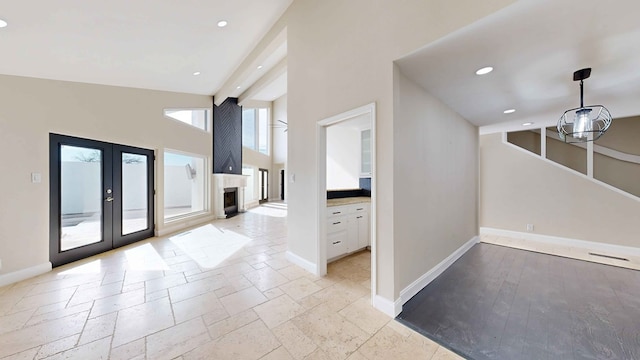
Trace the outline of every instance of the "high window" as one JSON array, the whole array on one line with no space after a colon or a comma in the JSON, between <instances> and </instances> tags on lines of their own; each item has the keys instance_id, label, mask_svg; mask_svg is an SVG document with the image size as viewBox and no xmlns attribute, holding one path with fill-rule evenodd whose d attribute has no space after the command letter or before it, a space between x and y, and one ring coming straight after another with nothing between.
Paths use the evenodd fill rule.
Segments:
<instances>
[{"instance_id":1,"label":"high window","mask_svg":"<svg viewBox=\"0 0 640 360\"><path fill-rule=\"evenodd\" d=\"M207 175L205 158L200 156L170 151L165 151L164 156L164 216L165 220L171 220L175 218L181 218L190 215L200 213L207 210L208 205L207 198Z\"/></svg>"},{"instance_id":2,"label":"high window","mask_svg":"<svg viewBox=\"0 0 640 360\"><path fill-rule=\"evenodd\" d=\"M205 131L210 131L210 117L211 111L208 109L164 109L164 116L195 127Z\"/></svg>"},{"instance_id":3,"label":"high window","mask_svg":"<svg viewBox=\"0 0 640 360\"><path fill-rule=\"evenodd\" d=\"M269 154L269 110L266 108L250 108L246 109L243 109L242 116L243 146L267 155Z\"/></svg>"}]
</instances>

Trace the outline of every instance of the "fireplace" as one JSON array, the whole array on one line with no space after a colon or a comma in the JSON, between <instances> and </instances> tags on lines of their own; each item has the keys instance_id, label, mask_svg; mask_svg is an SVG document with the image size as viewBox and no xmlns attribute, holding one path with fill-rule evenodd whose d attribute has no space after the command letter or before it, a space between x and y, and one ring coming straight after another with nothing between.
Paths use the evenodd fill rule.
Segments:
<instances>
[{"instance_id":1,"label":"fireplace","mask_svg":"<svg viewBox=\"0 0 640 360\"><path fill-rule=\"evenodd\" d=\"M238 213L238 204L237 197L238 190L237 186L232 188L224 188L224 212L227 217L230 217Z\"/></svg>"},{"instance_id":2,"label":"fireplace","mask_svg":"<svg viewBox=\"0 0 640 360\"><path fill-rule=\"evenodd\" d=\"M216 218L218 219L222 219L230 217L238 213L242 213L246 211L244 196L245 189L247 185L247 175L225 174L213 174L212 177L213 201L212 209Z\"/></svg>"}]
</instances>

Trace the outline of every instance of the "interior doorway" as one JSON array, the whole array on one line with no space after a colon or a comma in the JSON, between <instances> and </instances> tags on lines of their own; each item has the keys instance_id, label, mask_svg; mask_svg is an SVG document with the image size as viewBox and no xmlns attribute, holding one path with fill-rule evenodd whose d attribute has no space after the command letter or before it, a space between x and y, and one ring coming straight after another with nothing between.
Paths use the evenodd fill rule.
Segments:
<instances>
[{"instance_id":1,"label":"interior doorway","mask_svg":"<svg viewBox=\"0 0 640 360\"><path fill-rule=\"evenodd\" d=\"M318 137L317 141L318 189L318 218L319 230L317 247L317 274L322 276L327 274L327 245L328 237L327 226L328 220L327 197L327 128L354 119L368 124L369 131L367 135L370 146L368 175L371 201L369 223L370 245L370 260L371 298L373 302L377 293L377 267L376 196L376 110L375 102L356 108L317 122L317 131Z\"/></svg>"},{"instance_id":2,"label":"interior doorway","mask_svg":"<svg viewBox=\"0 0 640 360\"><path fill-rule=\"evenodd\" d=\"M58 266L154 236L154 154L152 150L50 133L50 260L53 266Z\"/></svg>"},{"instance_id":3,"label":"interior doorway","mask_svg":"<svg viewBox=\"0 0 640 360\"><path fill-rule=\"evenodd\" d=\"M259 168L259 174L258 178L259 182L258 187L259 193L259 197L258 199L260 204L261 204L268 201L268 192L269 188L268 183L268 170L266 169Z\"/></svg>"}]
</instances>

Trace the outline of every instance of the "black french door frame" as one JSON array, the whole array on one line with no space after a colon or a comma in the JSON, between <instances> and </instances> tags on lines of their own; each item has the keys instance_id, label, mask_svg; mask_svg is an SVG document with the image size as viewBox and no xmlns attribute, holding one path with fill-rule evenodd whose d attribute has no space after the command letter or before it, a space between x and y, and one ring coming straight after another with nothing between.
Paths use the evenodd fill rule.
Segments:
<instances>
[{"instance_id":1,"label":"black french door frame","mask_svg":"<svg viewBox=\"0 0 640 360\"><path fill-rule=\"evenodd\" d=\"M51 133L50 135L50 260L54 267L75 261L154 236L155 227L154 220L154 166L155 158L153 150ZM62 249L62 165L61 150L63 145L96 150L100 155L100 176L102 196L100 222L101 240L96 242L68 249ZM124 153L145 156L147 180L146 189L146 228L126 234L123 233L123 219L124 221L122 170L123 157Z\"/></svg>"},{"instance_id":2,"label":"black french door frame","mask_svg":"<svg viewBox=\"0 0 640 360\"><path fill-rule=\"evenodd\" d=\"M259 192L260 190L259 202L260 204L268 201L268 196L269 180L268 182L269 175L268 177L269 172L268 169L259 168L258 171L260 179L259 181L260 187Z\"/></svg>"}]
</instances>

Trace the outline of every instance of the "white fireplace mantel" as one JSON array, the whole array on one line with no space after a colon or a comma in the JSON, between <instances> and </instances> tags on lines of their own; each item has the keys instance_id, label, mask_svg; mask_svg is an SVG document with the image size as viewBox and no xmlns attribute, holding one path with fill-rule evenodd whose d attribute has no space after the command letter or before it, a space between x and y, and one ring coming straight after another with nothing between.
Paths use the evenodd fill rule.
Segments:
<instances>
[{"instance_id":1,"label":"white fireplace mantel","mask_svg":"<svg viewBox=\"0 0 640 360\"><path fill-rule=\"evenodd\" d=\"M224 174L213 174L212 179L213 205L213 211L216 218L221 219L226 218L226 215L224 211L224 188L238 188L237 192L238 212L246 212L245 199L245 189L247 185L247 181L248 175Z\"/></svg>"}]
</instances>

